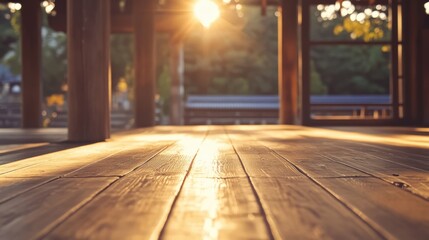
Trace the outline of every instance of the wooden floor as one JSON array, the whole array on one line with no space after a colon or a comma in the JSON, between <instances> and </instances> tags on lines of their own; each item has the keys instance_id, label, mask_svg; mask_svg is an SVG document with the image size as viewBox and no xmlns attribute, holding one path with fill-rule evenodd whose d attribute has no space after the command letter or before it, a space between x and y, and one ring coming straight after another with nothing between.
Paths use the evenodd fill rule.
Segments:
<instances>
[{"instance_id":1,"label":"wooden floor","mask_svg":"<svg viewBox=\"0 0 429 240\"><path fill-rule=\"evenodd\" d=\"M35 133L22 130L0 130L0 204L0 239L235 239L429 239L429 128L311 128L295 126L193 126L189 127L160 127L136 130L117 134L107 142L83 145L64 142L46 143L65 140L65 130L47 130Z\"/></svg>"}]
</instances>

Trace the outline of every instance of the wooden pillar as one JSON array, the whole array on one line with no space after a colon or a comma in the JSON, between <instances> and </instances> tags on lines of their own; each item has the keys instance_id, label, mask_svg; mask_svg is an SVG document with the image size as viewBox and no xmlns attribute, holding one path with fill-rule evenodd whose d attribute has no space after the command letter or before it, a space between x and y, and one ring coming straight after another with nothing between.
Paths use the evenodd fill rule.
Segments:
<instances>
[{"instance_id":1,"label":"wooden pillar","mask_svg":"<svg viewBox=\"0 0 429 240\"><path fill-rule=\"evenodd\" d=\"M39 1L24 1L22 5L21 16L21 31L22 83L22 128L37 128L41 126L41 9Z\"/></svg>"},{"instance_id":2,"label":"wooden pillar","mask_svg":"<svg viewBox=\"0 0 429 240\"><path fill-rule=\"evenodd\" d=\"M68 45L68 79L69 91L68 132L69 140L74 141L102 141L110 137L110 44L110 0L73 0L67 2L67 23Z\"/></svg>"},{"instance_id":3,"label":"wooden pillar","mask_svg":"<svg viewBox=\"0 0 429 240\"><path fill-rule=\"evenodd\" d=\"M133 1L134 21L134 27L135 57L134 56L135 69L135 127L149 127L154 125L155 121L155 89L156 77L155 70L156 66L155 57L155 0L138 0Z\"/></svg>"},{"instance_id":4,"label":"wooden pillar","mask_svg":"<svg viewBox=\"0 0 429 240\"><path fill-rule=\"evenodd\" d=\"M419 122L422 117L421 106L421 99L419 78L419 65L420 45L419 41L421 22L419 11L420 4L416 1L405 1L403 5L404 32L403 36L404 40L404 54L405 88L406 98L404 98L406 123L409 124L414 124Z\"/></svg>"},{"instance_id":5,"label":"wooden pillar","mask_svg":"<svg viewBox=\"0 0 429 240\"><path fill-rule=\"evenodd\" d=\"M278 62L279 99L280 106L279 113L279 124L296 124L298 121L298 53L299 46L298 41L298 0L282 0L279 10L278 23Z\"/></svg>"},{"instance_id":6,"label":"wooden pillar","mask_svg":"<svg viewBox=\"0 0 429 240\"><path fill-rule=\"evenodd\" d=\"M422 57L421 61L420 66L422 70L422 81L423 85L422 90L423 101L422 105L423 109L423 121L422 121L424 125L429 126L429 72L429 45L428 47L429 39L429 27L428 29L424 29L422 32L421 47L422 45Z\"/></svg>"},{"instance_id":7,"label":"wooden pillar","mask_svg":"<svg viewBox=\"0 0 429 240\"><path fill-rule=\"evenodd\" d=\"M171 78L170 107L170 124L175 125L183 125L183 100L184 90L183 86L184 82L184 59L183 44L181 40L173 40L170 44L171 48L170 61L170 68L171 66L170 74Z\"/></svg>"}]
</instances>

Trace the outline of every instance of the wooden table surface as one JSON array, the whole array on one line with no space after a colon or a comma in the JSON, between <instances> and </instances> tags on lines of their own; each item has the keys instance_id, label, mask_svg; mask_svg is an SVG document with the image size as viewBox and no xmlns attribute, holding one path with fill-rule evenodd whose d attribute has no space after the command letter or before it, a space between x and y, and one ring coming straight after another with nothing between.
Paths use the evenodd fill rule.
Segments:
<instances>
[{"instance_id":1,"label":"wooden table surface","mask_svg":"<svg viewBox=\"0 0 429 240\"><path fill-rule=\"evenodd\" d=\"M66 136L63 130L42 130L36 134L22 130L0 130L0 190L0 239L228 239L429 239L429 128L356 127L318 128L278 125L261 126L205 126L159 127L141 129L115 134L110 141L83 145L57 141Z\"/></svg>"}]
</instances>

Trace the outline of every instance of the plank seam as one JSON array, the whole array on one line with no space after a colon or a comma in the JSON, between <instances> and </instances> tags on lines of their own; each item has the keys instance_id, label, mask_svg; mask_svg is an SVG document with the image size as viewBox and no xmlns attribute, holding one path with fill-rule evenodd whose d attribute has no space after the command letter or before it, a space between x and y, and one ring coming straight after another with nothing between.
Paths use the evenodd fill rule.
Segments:
<instances>
[{"instance_id":1,"label":"plank seam","mask_svg":"<svg viewBox=\"0 0 429 240\"><path fill-rule=\"evenodd\" d=\"M78 211L86 206L102 193L111 186L115 183L122 178L116 178L115 180L105 186L105 187L101 189L95 194L85 202L81 205L74 209L72 209L68 211L63 214L64 218L60 221L56 223L53 223L51 227L44 232L46 233L42 233L37 239L42 239L44 238L57 228L60 225L71 217L78 212Z\"/></svg>"},{"instance_id":2,"label":"plank seam","mask_svg":"<svg viewBox=\"0 0 429 240\"><path fill-rule=\"evenodd\" d=\"M392 236L385 230L380 226L374 222L372 224L368 221L373 222L369 219L364 218L361 213L360 215L354 208L348 204L344 202L333 192L326 188L319 182L315 179L310 176L310 175L300 168L286 158L279 154L274 150L265 145L264 143L260 142L260 143L276 155L290 164L296 169L304 175L322 189L330 195L359 219L379 236L383 239L394 239L394 237Z\"/></svg>"},{"instance_id":3,"label":"plank seam","mask_svg":"<svg viewBox=\"0 0 429 240\"><path fill-rule=\"evenodd\" d=\"M14 195L1 201L0 200L0 204L2 204L15 198L29 191L42 186L59 179L61 178L59 176L46 180L46 181L29 188L25 190L24 191Z\"/></svg>"},{"instance_id":4,"label":"plank seam","mask_svg":"<svg viewBox=\"0 0 429 240\"><path fill-rule=\"evenodd\" d=\"M206 139L209 133L208 129L205 133L204 137L200 143L197 150L194 155L192 159L188 169L184 177L180 186L179 190L174 198L167 215L166 216L164 223L162 226L161 230L158 235L158 239L162 239L165 233L166 227L171 216L174 208L176 205L180 195L181 194L185 184L186 180L189 178L192 167L199 152L203 143Z\"/></svg>"},{"instance_id":5,"label":"plank seam","mask_svg":"<svg viewBox=\"0 0 429 240\"><path fill-rule=\"evenodd\" d=\"M387 183L392 186L397 187L393 181L393 183L388 180L373 174L367 172L358 168L343 162L336 157L332 156L322 155L324 156L329 160L336 163L346 166L361 172L367 174L372 177L380 180ZM409 194L414 195L412 196L418 197L426 201L429 201L429 199L421 195L414 192L412 192L412 185L411 185L407 183L406 184L411 187L398 187ZM401 182L406 182L402 180L401 180Z\"/></svg>"},{"instance_id":6,"label":"plank seam","mask_svg":"<svg viewBox=\"0 0 429 240\"><path fill-rule=\"evenodd\" d=\"M224 132L225 132L232 147L239 160L248 181L250 185L256 201L260 209L263 220L267 228L268 236L269 234L269 239L275 239L273 233L274 229L279 239L281 239L280 235L277 231L277 230L273 228L268 220L268 216L266 213L264 208L260 197L249 174L248 174L247 170L244 165L242 160L235 147L229 135L228 131L224 127Z\"/></svg>"}]
</instances>

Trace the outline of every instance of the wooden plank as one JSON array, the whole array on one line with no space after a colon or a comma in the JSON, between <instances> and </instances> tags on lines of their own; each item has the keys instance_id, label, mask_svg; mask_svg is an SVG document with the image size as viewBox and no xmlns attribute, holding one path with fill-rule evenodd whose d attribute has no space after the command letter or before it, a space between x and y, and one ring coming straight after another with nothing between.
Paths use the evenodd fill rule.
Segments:
<instances>
[{"instance_id":1,"label":"wooden plank","mask_svg":"<svg viewBox=\"0 0 429 240\"><path fill-rule=\"evenodd\" d=\"M150 239L156 239L160 232L172 204L175 196L178 192L183 181L184 175L168 176L157 175L159 176L138 175L140 176L126 177L121 179L80 210L75 214L62 223L48 235L45 239Z\"/></svg>"},{"instance_id":2,"label":"wooden plank","mask_svg":"<svg viewBox=\"0 0 429 240\"><path fill-rule=\"evenodd\" d=\"M22 193L28 190L36 187L49 181L49 179L41 178L0 178L0 203L1 203L14 197L21 193Z\"/></svg>"},{"instance_id":3,"label":"wooden plank","mask_svg":"<svg viewBox=\"0 0 429 240\"><path fill-rule=\"evenodd\" d=\"M246 142L247 137L243 133L241 141L237 140L233 140L233 144L237 151L246 170L250 174L251 181L255 188L266 214L275 238L282 239L290 239L303 238L314 239L318 238L323 239L377 239L382 238L363 221L352 213L338 201L309 179L297 171L295 167L284 160L273 154L271 150L265 147L258 146L256 141ZM256 174L252 173L253 169L261 169L263 174ZM269 163L274 161L279 163L275 165Z\"/></svg>"},{"instance_id":4,"label":"wooden plank","mask_svg":"<svg viewBox=\"0 0 429 240\"><path fill-rule=\"evenodd\" d=\"M313 177L333 177L370 176L363 172L333 161L327 157L320 154L319 144L315 143L309 145L308 140L301 140L275 141L261 141L261 143L274 151L282 157L297 166L307 174Z\"/></svg>"},{"instance_id":5,"label":"wooden plank","mask_svg":"<svg viewBox=\"0 0 429 240\"><path fill-rule=\"evenodd\" d=\"M225 239L270 239L270 233L251 185L237 156L222 129L210 133L202 145L195 159L187 179L172 210L161 237L167 239Z\"/></svg>"},{"instance_id":6,"label":"wooden plank","mask_svg":"<svg viewBox=\"0 0 429 240\"><path fill-rule=\"evenodd\" d=\"M211 132L204 142L201 146L198 154L193 164L191 172L191 177L212 178L238 178L247 177L237 156L227 137L225 135L223 131L219 132Z\"/></svg>"},{"instance_id":7,"label":"wooden plank","mask_svg":"<svg viewBox=\"0 0 429 240\"><path fill-rule=\"evenodd\" d=\"M260 197L264 209L266 213L276 239L384 239L364 222L325 191L307 178L295 178L252 178L252 181Z\"/></svg>"},{"instance_id":8,"label":"wooden plank","mask_svg":"<svg viewBox=\"0 0 429 240\"><path fill-rule=\"evenodd\" d=\"M306 148L308 152L315 152L333 161L355 169L366 174L378 177L392 184L400 186L404 189L423 197L429 200L429 172L420 168L425 168L422 163L414 162L410 163L403 159L399 162L398 158L393 159L398 161L393 161L385 158L388 153L381 157L368 154L362 149L351 150L346 147L354 144L352 140L347 140L353 137L348 136L346 140L342 140L343 134L348 134L339 132L335 133L321 129L307 128L307 130L300 133L306 136L300 140L293 140L299 142L299 145ZM275 139L270 142L282 142L283 131L277 132L269 132L265 131L261 136L269 136ZM333 134L325 139L322 137L328 134ZM341 168L335 167L335 172ZM338 136L337 140L332 136ZM292 140L285 140L285 141L289 142ZM302 165L303 169L306 166Z\"/></svg>"},{"instance_id":9,"label":"wooden plank","mask_svg":"<svg viewBox=\"0 0 429 240\"><path fill-rule=\"evenodd\" d=\"M204 136L195 135L190 137L185 137L180 141L179 141L172 146L161 152L155 157L146 163L141 167L130 174L134 176L143 175L160 175L158 174L169 175L186 174L193 159L200 146L201 143Z\"/></svg>"},{"instance_id":10,"label":"wooden plank","mask_svg":"<svg viewBox=\"0 0 429 240\"><path fill-rule=\"evenodd\" d=\"M372 178L338 178L334 179L316 179L320 183L348 206L357 214L368 221L390 239L426 239L429 234L429 202L407 193L402 190L380 180Z\"/></svg>"},{"instance_id":11,"label":"wooden plank","mask_svg":"<svg viewBox=\"0 0 429 240\"><path fill-rule=\"evenodd\" d=\"M30 158L48 154L61 151L66 150L70 148L79 147L79 145L75 144L44 144L40 146L39 144L34 145L30 143L29 145L25 145L7 152L0 154L0 166L6 164Z\"/></svg>"},{"instance_id":12,"label":"wooden plank","mask_svg":"<svg viewBox=\"0 0 429 240\"><path fill-rule=\"evenodd\" d=\"M116 178L89 178L87 179L59 179L35 189L33 189L13 199L13 201L8 201L0 205L0 229L1 237L5 239L36 239L49 231L50 229L70 215L80 207L90 200Z\"/></svg>"},{"instance_id":13,"label":"wooden plank","mask_svg":"<svg viewBox=\"0 0 429 240\"><path fill-rule=\"evenodd\" d=\"M337 150L336 153L322 153L332 160L360 170L373 176L378 177L392 184L400 186L404 189L427 199L429 199L429 173L426 171L386 161L380 161L379 159L367 154L361 153L342 151Z\"/></svg>"},{"instance_id":14,"label":"wooden plank","mask_svg":"<svg viewBox=\"0 0 429 240\"><path fill-rule=\"evenodd\" d=\"M68 133L68 137L70 141L86 142L103 141L110 137L110 93L111 95L110 77L110 1L102 0L95 0L91 1L81 0L75 0L71 1L67 1L67 28L68 42Z\"/></svg>"},{"instance_id":15,"label":"wooden plank","mask_svg":"<svg viewBox=\"0 0 429 240\"><path fill-rule=\"evenodd\" d=\"M342 142L338 147L347 148L347 149L359 152L363 152L368 155L381 159L385 161L393 162L398 164L420 169L427 171L429 171L429 155L422 155L415 153L412 149L408 150L404 147L402 150L398 150L395 148L388 147L384 147L379 145L371 144L372 145L367 144L355 143Z\"/></svg>"},{"instance_id":16,"label":"wooden plank","mask_svg":"<svg viewBox=\"0 0 429 240\"><path fill-rule=\"evenodd\" d=\"M42 64L41 55L42 42L41 37L41 33L42 19L39 2L37 1L26 1L22 4L21 27L21 49L22 71L22 81L21 85L22 89L22 128L37 128L41 127L41 101L42 97L41 95L42 91L41 86L41 68Z\"/></svg>"},{"instance_id":17,"label":"wooden plank","mask_svg":"<svg viewBox=\"0 0 429 240\"><path fill-rule=\"evenodd\" d=\"M270 239L270 234L251 186L247 178L210 178L188 177L164 229L161 239Z\"/></svg>"},{"instance_id":18,"label":"wooden plank","mask_svg":"<svg viewBox=\"0 0 429 240\"><path fill-rule=\"evenodd\" d=\"M204 136L203 134L195 134L194 136L185 138L166 149L139 168L123 177L74 215L65 221L45 238L48 239L74 239L78 238L105 239L156 239L159 235L174 201L182 185L184 179L198 150L200 144Z\"/></svg>"},{"instance_id":19,"label":"wooden plank","mask_svg":"<svg viewBox=\"0 0 429 240\"><path fill-rule=\"evenodd\" d=\"M89 164L93 163L109 156L123 150L124 146L129 146L131 143L117 143L111 142L109 143L98 143L70 149L38 156L11 163L0 165L0 177L24 177L26 178L31 177L57 177L75 170Z\"/></svg>"},{"instance_id":20,"label":"wooden plank","mask_svg":"<svg viewBox=\"0 0 429 240\"><path fill-rule=\"evenodd\" d=\"M102 160L89 165L70 173L65 175L67 177L85 177L108 176L123 176L145 163L162 151L167 147L173 143L168 141L164 141L162 142L141 144L134 146L128 148L122 151L117 154L110 156Z\"/></svg>"},{"instance_id":21,"label":"wooden plank","mask_svg":"<svg viewBox=\"0 0 429 240\"><path fill-rule=\"evenodd\" d=\"M251 177L274 177L278 178L285 177L296 177L303 176L295 167L289 164L285 163L282 159L267 148L254 141L245 141L246 137L247 136L243 135L243 141L233 141L233 144L242 161L245 167L247 174Z\"/></svg>"},{"instance_id":22,"label":"wooden plank","mask_svg":"<svg viewBox=\"0 0 429 240\"><path fill-rule=\"evenodd\" d=\"M0 145L0 154L3 155L3 154L12 152L26 149L30 148L34 148L44 146L49 144L47 143L30 143L28 144L14 144Z\"/></svg>"}]
</instances>

